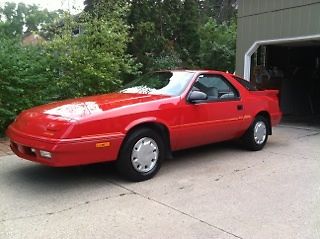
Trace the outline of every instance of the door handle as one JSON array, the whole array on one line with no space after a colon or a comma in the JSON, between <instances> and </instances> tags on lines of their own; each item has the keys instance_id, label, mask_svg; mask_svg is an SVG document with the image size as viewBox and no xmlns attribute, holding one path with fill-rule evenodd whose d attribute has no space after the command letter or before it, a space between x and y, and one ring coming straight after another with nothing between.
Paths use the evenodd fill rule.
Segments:
<instances>
[{"instance_id":1,"label":"door handle","mask_svg":"<svg viewBox=\"0 0 320 239\"><path fill-rule=\"evenodd\" d=\"M239 105L237 105L237 110L243 110L243 105L241 104Z\"/></svg>"}]
</instances>

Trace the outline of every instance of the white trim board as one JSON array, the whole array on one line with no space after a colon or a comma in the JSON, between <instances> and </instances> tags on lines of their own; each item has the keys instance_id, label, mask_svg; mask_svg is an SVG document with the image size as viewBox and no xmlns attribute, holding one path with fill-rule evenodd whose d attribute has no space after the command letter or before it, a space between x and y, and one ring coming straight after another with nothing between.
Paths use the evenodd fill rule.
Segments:
<instances>
[{"instance_id":1,"label":"white trim board","mask_svg":"<svg viewBox=\"0 0 320 239\"><path fill-rule=\"evenodd\" d=\"M273 45L281 43L285 43L298 42L312 40L320 40L320 34L316 34L316 35L303 36L288 38L273 39L267 40L262 40L254 42L250 48L249 48L245 54L244 59L244 79L248 80L249 81L250 80L251 66L251 57L253 53L257 50L259 46L264 45Z\"/></svg>"}]
</instances>

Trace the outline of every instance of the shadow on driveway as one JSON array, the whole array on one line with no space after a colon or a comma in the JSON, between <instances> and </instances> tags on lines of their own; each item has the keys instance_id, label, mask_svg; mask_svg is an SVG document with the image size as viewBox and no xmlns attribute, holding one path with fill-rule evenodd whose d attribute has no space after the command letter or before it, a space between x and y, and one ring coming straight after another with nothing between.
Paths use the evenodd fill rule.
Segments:
<instances>
[{"instance_id":1,"label":"shadow on driveway","mask_svg":"<svg viewBox=\"0 0 320 239\"><path fill-rule=\"evenodd\" d=\"M64 191L73 190L77 187L82 188L100 185L105 185L106 183L121 184L134 184L127 181L118 174L114 164L112 163L104 163L81 166L61 168L54 168L30 162L16 162L14 168L5 172L4 171L3 179L12 184L19 183L19 180L25 186L36 193L55 193L62 190ZM196 166L206 167L206 165L216 161L225 160L237 160L237 158L227 159L220 154L223 155L231 151L233 154L244 153L248 152L235 142L225 142L223 143L213 144L185 150L174 152L174 157L164 161L160 173L164 177L168 176L168 177L180 170L187 170ZM157 176L151 180L156 180Z\"/></svg>"}]
</instances>

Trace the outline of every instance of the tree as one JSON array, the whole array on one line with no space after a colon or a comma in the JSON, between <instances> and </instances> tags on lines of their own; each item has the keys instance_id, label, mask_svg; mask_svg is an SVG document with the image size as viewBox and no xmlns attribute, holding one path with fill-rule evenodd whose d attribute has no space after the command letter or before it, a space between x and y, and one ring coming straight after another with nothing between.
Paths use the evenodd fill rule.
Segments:
<instances>
[{"instance_id":1,"label":"tree","mask_svg":"<svg viewBox=\"0 0 320 239\"><path fill-rule=\"evenodd\" d=\"M127 45L129 41L128 32L129 27L126 24L124 16L127 11L126 7L119 2L115 3L111 7L109 2L101 2L96 4L90 13L85 12L76 18L70 15L65 16L61 35L57 35L52 41L46 44L49 55L54 63L52 71L57 72L55 79L59 98L66 98L110 92L119 88L123 74L136 74L138 66L132 57L126 53ZM79 33L75 35L73 33L75 29L79 29Z\"/></svg>"},{"instance_id":2,"label":"tree","mask_svg":"<svg viewBox=\"0 0 320 239\"><path fill-rule=\"evenodd\" d=\"M16 37L17 36L22 35L23 31L24 22L23 20L23 16L26 8L25 4L22 3L18 4L6 2L3 8L0 7L0 14L1 18L0 27L0 32L2 36Z\"/></svg>"},{"instance_id":3,"label":"tree","mask_svg":"<svg viewBox=\"0 0 320 239\"><path fill-rule=\"evenodd\" d=\"M177 41L178 35L180 30L179 27L181 14L182 6L183 6L181 1L179 0L164 0L162 3L163 26L164 30L163 30L165 38L174 43Z\"/></svg>"},{"instance_id":4,"label":"tree","mask_svg":"<svg viewBox=\"0 0 320 239\"><path fill-rule=\"evenodd\" d=\"M234 19L236 15L236 11L238 2L238 0L222 0L221 2L220 9L218 17L218 22L222 23L225 22L229 22L233 20Z\"/></svg>"},{"instance_id":5,"label":"tree","mask_svg":"<svg viewBox=\"0 0 320 239\"><path fill-rule=\"evenodd\" d=\"M185 0L183 4L183 9L180 16L180 32L178 41L183 61L185 62L187 66L192 66L198 64L198 57L200 45L199 26L200 28L199 16L198 3L194 0Z\"/></svg>"},{"instance_id":6,"label":"tree","mask_svg":"<svg viewBox=\"0 0 320 239\"><path fill-rule=\"evenodd\" d=\"M235 22L231 22L229 25L225 24L221 24L217 23L215 19L210 19L205 25L201 27L200 32L201 37L200 52L199 56L200 60L200 64L202 68L211 68L219 70L227 71L231 71L231 72L235 70L235 58L236 36L236 26Z\"/></svg>"},{"instance_id":7,"label":"tree","mask_svg":"<svg viewBox=\"0 0 320 239\"><path fill-rule=\"evenodd\" d=\"M41 10L38 6L34 5L26 5L23 3L16 4L14 3L6 2L3 8L0 8L0 35L8 37L21 37L24 33L33 32L41 34L46 32L43 31L44 26L52 23L61 16L62 11L55 11L51 12L47 10Z\"/></svg>"},{"instance_id":8,"label":"tree","mask_svg":"<svg viewBox=\"0 0 320 239\"><path fill-rule=\"evenodd\" d=\"M227 22L228 24L236 15L238 0L198 0L198 2L199 8L202 14L201 14L200 18L202 23L205 24L210 18L215 20L219 23Z\"/></svg>"},{"instance_id":9,"label":"tree","mask_svg":"<svg viewBox=\"0 0 320 239\"><path fill-rule=\"evenodd\" d=\"M154 58L160 55L164 48L166 43L166 40L162 31L163 27L162 21L163 17L160 13L161 11L161 1L145 0L138 0L132 2L130 7L130 11L128 17L128 23L130 27L130 36L132 39L128 46L128 50L130 54L134 55L137 59L143 66L142 71L149 71L153 64Z\"/></svg>"}]
</instances>

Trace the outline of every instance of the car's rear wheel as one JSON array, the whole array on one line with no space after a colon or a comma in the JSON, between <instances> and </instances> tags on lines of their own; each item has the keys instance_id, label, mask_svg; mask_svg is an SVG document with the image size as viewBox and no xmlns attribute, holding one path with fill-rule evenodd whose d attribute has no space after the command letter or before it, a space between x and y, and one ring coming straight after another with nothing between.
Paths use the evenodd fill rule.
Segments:
<instances>
[{"instance_id":1,"label":"car's rear wheel","mask_svg":"<svg viewBox=\"0 0 320 239\"><path fill-rule=\"evenodd\" d=\"M269 123L267 119L265 117L261 116L257 116L250 127L249 128L243 136L242 141L247 149L254 151L257 151L262 149L265 145L268 139L268 133Z\"/></svg>"},{"instance_id":2,"label":"car's rear wheel","mask_svg":"<svg viewBox=\"0 0 320 239\"><path fill-rule=\"evenodd\" d=\"M120 153L119 158L116 163L118 171L126 178L132 181L142 181L147 180L151 178L159 171L162 161L164 157L164 149L165 149L162 137L152 130L148 128L139 128L131 133L125 140L121 149Z\"/></svg>"}]
</instances>

